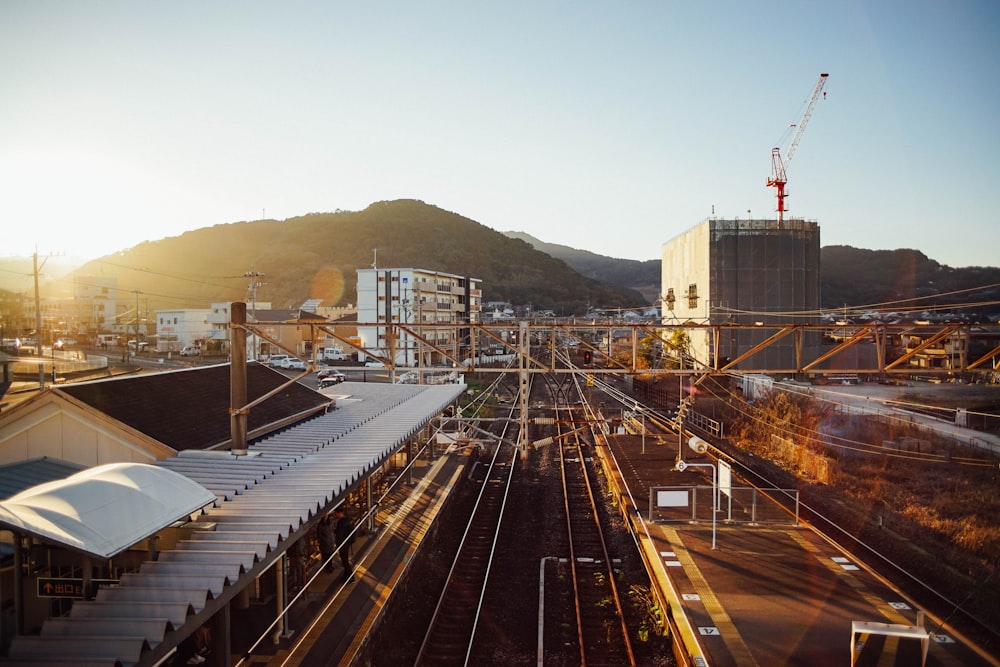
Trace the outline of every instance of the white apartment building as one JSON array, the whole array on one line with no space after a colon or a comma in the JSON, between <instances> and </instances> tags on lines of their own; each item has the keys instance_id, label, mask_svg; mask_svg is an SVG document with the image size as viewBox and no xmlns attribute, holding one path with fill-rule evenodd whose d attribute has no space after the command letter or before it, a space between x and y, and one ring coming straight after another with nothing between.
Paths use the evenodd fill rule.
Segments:
<instances>
[{"instance_id":1,"label":"white apartment building","mask_svg":"<svg viewBox=\"0 0 1000 667\"><path fill-rule=\"evenodd\" d=\"M211 338L213 329L211 320L212 314L212 308L190 309L156 310L156 320L157 352L178 352L185 346L203 346Z\"/></svg>"},{"instance_id":2,"label":"white apartment building","mask_svg":"<svg viewBox=\"0 0 1000 667\"><path fill-rule=\"evenodd\" d=\"M464 358L469 344L467 331L454 325L479 322L482 305L481 279L430 270L407 268L357 269L357 299L358 335L363 346L398 366L425 367L450 363L441 350L457 359ZM376 325L389 322L405 325L420 325L414 331L430 345L403 331L394 341L389 329ZM436 330L434 324L446 325Z\"/></svg>"},{"instance_id":3,"label":"white apartment building","mask_svg":"<svg viewBox=\"0 0 1000 667\"><path fill-rule=\"evenodd\" d=\"M119 315L119 291L117 278L106 276L78 276L73 279L73 311L70 316L74 318L82 330L99 333L113 331Z\"/></svg>"}]
</instances>

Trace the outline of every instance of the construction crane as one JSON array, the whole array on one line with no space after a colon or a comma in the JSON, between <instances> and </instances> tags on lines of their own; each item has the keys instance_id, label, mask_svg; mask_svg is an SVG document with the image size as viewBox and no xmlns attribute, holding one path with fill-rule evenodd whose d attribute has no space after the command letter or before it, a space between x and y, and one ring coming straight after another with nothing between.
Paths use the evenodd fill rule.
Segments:
<instances>
[{"instance_id":1,"label":"construction crane","mask_svg":"<svg viewBox=\"0 0 1000 667\"><path fill-rule=\"evenodd\" d=\"M788 194L784 191L787 183L786 168L794 155L802 136L824 87L828 77L828 73L822 73L814 88L806 108L801 118L795 127L795 131L783 161L779 147L772 148L772 175L767 181L767 186L776 188L778 220L779 226L783 221L785 206L784 200Z\"/></svg>"}]
</instances>

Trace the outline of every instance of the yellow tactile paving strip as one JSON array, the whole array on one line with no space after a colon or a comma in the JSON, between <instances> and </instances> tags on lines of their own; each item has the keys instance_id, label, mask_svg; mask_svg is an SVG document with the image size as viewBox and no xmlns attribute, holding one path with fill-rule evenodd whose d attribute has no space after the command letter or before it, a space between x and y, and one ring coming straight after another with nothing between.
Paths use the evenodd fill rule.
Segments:
<instances>
[{"instance_id":1,"label":"yellow tactile paving strip","mask_svg":"<svg viewBox=\"0 0 1000 667\"><path fill-rule=\"evenodd\" d=\"M751 654L740 633L698 568L685 546L681 537L676 530L668 526L661 526L661 530L665 533L677 560L684 570L685 574L699 596L701 602L719 633L718 637L724 642L735 664L750 666L758 664Z\"/></svg>"}]
</instances>

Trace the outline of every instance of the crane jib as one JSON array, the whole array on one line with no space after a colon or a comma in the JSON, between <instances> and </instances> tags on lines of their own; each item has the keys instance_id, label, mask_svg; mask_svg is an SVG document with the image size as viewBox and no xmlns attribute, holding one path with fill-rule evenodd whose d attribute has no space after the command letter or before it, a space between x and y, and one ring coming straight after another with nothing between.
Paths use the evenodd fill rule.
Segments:
<instances>
[{"instance_id":1,"label":"crane jib","mask_svg":"<svg viewBox=\"0 0 1000 667\"><path fill-rule=\"evenodd\" d=\"M776 188L778 220L782 221L785 208L784 200L788 195L784 189L787 183L786 170L787 166L796 152L798 145L828 78L828 73L822 73L814 87L806 108L799 122L795 125L796 129L784 158L782 160L780 148L772 148L772 175L767 182L767 186Z\"/></svg>"}]
</instances>

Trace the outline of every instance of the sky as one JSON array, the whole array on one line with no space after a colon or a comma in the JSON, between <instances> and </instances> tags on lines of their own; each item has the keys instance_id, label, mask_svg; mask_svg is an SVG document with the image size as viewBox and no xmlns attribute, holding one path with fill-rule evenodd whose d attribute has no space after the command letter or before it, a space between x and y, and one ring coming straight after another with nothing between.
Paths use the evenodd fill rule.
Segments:
<instances>
[{"instance_id":1,"label":"sky","mask_svg":"<svg viewBox=\"0 0 1000 667\"><path fill-rule=\"evenodd\" d=\"M0 13L0 256L47 254L93 258L202 227L264 218L281 220L313 212L364 209L373 202L413 197L500 231L523 231L542 240L624 259L659 259L662 244L712 215L721 218L776 218L775 190L767 187L773 146L785 152L821 72L830 75L788 169L787 216L819 221L822 244L878 249L914 248L950 266L1000 265L1000 4L994 0L690 1L320 2L197 1L147 2L4 0Z\"/></svg>"}]
</instances>

